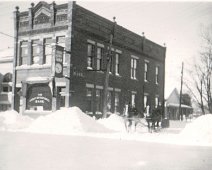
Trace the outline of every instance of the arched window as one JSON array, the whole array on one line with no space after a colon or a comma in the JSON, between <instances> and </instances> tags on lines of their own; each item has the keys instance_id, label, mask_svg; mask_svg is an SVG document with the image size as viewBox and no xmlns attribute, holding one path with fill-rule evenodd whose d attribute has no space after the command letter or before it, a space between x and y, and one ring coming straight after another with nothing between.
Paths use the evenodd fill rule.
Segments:
<instances>
[{"instance_id":1,"label":"arched window","mask_svg":"<svg viewBox=\"0 0 212 170\"><path fill-rule=\"evenodd\" d=\"M3 78L3 82L7 83L12 82L12 74L10 73L6 73Z\"/></svg>"},{"instance_id":2,"label":"arched window","mask_svg":"<svg viewBox=\"0 0 212 170\"><path fill-rule=\"evenodd\" d=\"M2 92L11 92L12 90L12 74L10 73L6 73L3 78L2 87Z\"/></svg>"}]
</instances>

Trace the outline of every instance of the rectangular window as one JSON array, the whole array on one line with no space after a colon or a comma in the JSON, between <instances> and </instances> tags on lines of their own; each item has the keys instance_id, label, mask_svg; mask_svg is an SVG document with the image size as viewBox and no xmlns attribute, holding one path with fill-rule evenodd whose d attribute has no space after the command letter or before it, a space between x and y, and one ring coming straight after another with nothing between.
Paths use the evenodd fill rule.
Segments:
<instances>
[{"instance_id":1,"label":"rectangular window","mask_svg":"<svg viewBox=\"0 0 212 170\"><path fill-rule=\"evenodd\" d=\"M146 81L147 83L148 79L148 62L145 62L144 69L144 81Z\"/></svg>"},{"instance_id":2,"label":"rectangular window","mask_svg":"<svg viewBox=\"0 0 212 170\"><path fill-rule=\"evenodd\" d=\"M94 65L93 63L94 63L95 50L94 52L95 48L96 47L92 44L88 44L87 55L87 68L89 69L93 69Z\"/></svg>"},{"instance_id":3,"label":"rectangular window","mask_svg":"<svg viewBox=\"0 0 212 170\"><path fill-rule=\"evenodd\" d=\"M156 84L159 84L159 66L156 66L155 74L155 78Z\"/></svg>"},{"instance_id":4,"label":"rectangular window","mask_svg":"<svg viewBox=\"0 0 212 170\"><path fill-rule=\"evenodd\" d=\"M137 73L136 75L137 67L137 59L133 58L131 58L131 79L137 79Z\"/></svg>"},{"instance_id":5,"label":"rectangular window","mask_svg":"<svg viewBox=\"0 0 212 170\"><path fill-rule=\"evenodd\" d=\"M144 95L144 109L147 107L148 103L148 95Z\"/></svg>"},{"instance_id":6,"label":"rectangular window","mask_svg":"<svg viewBox=\"0 0 212 170\"><path fill-rule=\"evenodd\" d=\"M93 96L92 95L92 89L91 88L87 88L86 96L89 97Z\"/></svg>"},{"instance_id":7,"label":"rectangular window","mask_svg":"<svg viewBox=\"0 0 212 170\"><path fill-rule=\"evenodd\" d=\"M65 36L58 36L56 39L56 44L62 47L64 47L64 51L65 49L65 40L66 40ZM63 63L66 63L65 55L65 51L63 54Z\"/></svg>"},{"instance_id":8,"label":"rectangular window","mask_svg":"<svg viewBox=\"0 0 212 170\"><path fill-rule=\"evenodd\" d=\"M157 95L155 98L155 108L157 108L159 104L159 97Z\"/></svg>"},{"instance_id":9,"label":"rectangular window","mask_svg":"<svg viewBox=\"0 0 212 170\"><path fill-rule=\"evenodd\" d=\"M115 112L119 112L119 92L115 92Z\"/></svg>"},{"instance_id":10,"label":"rectangular window","mask_svg":"<svg viewBox=\"0 0 212 170\"><path fill-rule=\"evenodd\" d=\"M118 53L116 53L115 58L115 74L118 75L119 75L119 62L120 54Z\"/></svg>"},{"instance_id":11,"label":"rectangular window","mask_svg":"<svg viewBox=\"0 0 212 170\"><path fill-rule=\"evenodd\" d=\"M132 92L131 97L131 104L134 108L135 106L135 104L136 92Z\"/></svg>"},{"instance_id":12,"label":"rectangular window","mask_svg":"<svg viewBox=\"0 0 212 170\"><path fill-rule=\"evenodd\" d=\"M22 41L20 44L20 61L19 65L27 65L27 61L28 51L28 42L26 41Z\"/></svg>"},{"instance_id":13,"label":"rectangular window","mask_svg":"<svg viewBox=\"0 0 212 170\"><path fill-rule=\"evenodd\" d=\"M44 41L44 59L43 63L46 64L51 64L52 58L52 45L51 47L52 39L50 38L45 38Z\"/></svg>"},{"instance_id":14,"label":"rectangular window","mask_svg":"<svg viewBox=\"0 0 212 170\"><path fill-rule=\"evenodd\" d=\"M102 66L103 52L103 48L97 47L97 67L96 65L97 69L96 67L97 70L102 70Z\"/></svg>"},{"instance_id":15,"label":"rectangular window","mask_svg":"<svg viewBox=\"0 0 212 170\"><path fill-rule=\"evenodd\" d=\"M12 87L10 86L8 85L10 84L6 85L4 84L2 88L2 92L11 92L12 91Z\"/></svg>"},{"instance_id":16,"label":"rectangular window","mask_svg":"<svg viewBox=\"0 0 212 170\"><path fill-rule=\"evenodd\" d=\"M39 40L33 40L32 43L32 64L39 64L40 62L40 51Z\"/></svg>"},{"instance_id":17,"label":"rectangular window","mask_svg":"<svg viewBox=\"0 0 212 170\"><path fill-rule=\"evenodd\" d=\"M89 114L93 114L92 111L93 111L92 102L92 98L93 94L92 96L93 90L92 88L87 88L86 91L86 98L87 96L86 101L86 105L85 103L86 109L86 113Z\"/></svg>"},{"instance_id":18,"label":"rectangular window","mask_svg":"<svg viewBox=\"0 0 212 170\"><path fill-rule=\"evenodd\" d=\"M112 105L112 91L108 91L107 102L107 111L111 111Z\"/></svg>"},{"instance_id":19,"label":"rectangular window","mask_svg":"<svg viewBox=\"0 0 212 170\"><path fill-rule=\"evenodd\" d=\"M100 89L96 89L96 111L99 112L101 111L101 105L102 91Z\"/></svg>"},{"instance_id":20,"label":"rectangular window","mask_svg":"<svg viewBox=\"0 0 212 170\"><path fill-rule=\"evenodd\" d=\"M58 99L60 100L58 100L60 104L60 107L65 107L65 93L66 95L65 89L67 88L63 87L58 87L58 94L59 92Z\"/></svg>"},{"instance_id":21,"label":"rectangular window","mask_svg":"<svg viewBox=\"0 0 212 170\"><path fill-rule=\"evenodd\" d=\"M113 71L113 63L114 51L111 51L111 55L110 58L111 56L110 60L111 58L110 69L109 71L112 75Z\"/></svg>"}]
</instances>

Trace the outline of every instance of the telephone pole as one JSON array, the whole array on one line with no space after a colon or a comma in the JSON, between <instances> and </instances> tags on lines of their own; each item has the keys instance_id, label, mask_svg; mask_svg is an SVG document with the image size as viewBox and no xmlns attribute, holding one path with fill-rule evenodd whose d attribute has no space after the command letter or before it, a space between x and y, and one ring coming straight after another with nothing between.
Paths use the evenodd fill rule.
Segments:
<instances>
[{"instance_id":1,"label":"telephone pole","mask_svg":"<svg viewBox=\"0 0 212 170\"><path fill-rule=\"evenodd\" d=\"M182 94L183 80L183 73L184 63L182 62L181 76L181 81L180 94L179 108L180 121L181 120L183 120L182 109L181 108L182 98Z\"/></svg>"},{"instance_id":2,"label":"telephone pole","mask_svg":"<svg viewBox=\"0 0 212 170\"><path fill-rule=\"evenodd\" d=\"M115 31L116 23L115 19L117 18L113 17L113 22L114 22L112 31L111 32L110 36L109 47L107 55L107 62L106 64L105 79L103 93L103 113L102 117L105 118L107 117L107 103L108 93L109 79L109 75L111 64L112 57L111 52L113 42Z\"/></svg>"}]
</instances>

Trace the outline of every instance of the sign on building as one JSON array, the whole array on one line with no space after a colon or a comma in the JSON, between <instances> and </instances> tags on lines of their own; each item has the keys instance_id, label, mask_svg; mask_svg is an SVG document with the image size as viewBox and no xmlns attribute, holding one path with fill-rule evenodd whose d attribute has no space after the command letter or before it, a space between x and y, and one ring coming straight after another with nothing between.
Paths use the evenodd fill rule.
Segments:
<instances>
[{"instance_id":1,"label":"sign on building","mask_svg":"<svg viewBox=\"0 0 212 170\"><path fill-rule=\"evenodd\" d=\"M64 47L56 45L55 50L55 77L62 78L63 76L63 55Z\"/></svg>"}]
</instances>

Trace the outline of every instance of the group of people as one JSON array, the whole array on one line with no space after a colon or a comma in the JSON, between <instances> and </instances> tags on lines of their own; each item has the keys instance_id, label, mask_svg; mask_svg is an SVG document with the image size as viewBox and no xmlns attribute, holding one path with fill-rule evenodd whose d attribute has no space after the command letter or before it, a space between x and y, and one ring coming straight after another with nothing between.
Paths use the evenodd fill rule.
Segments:
<instances>
[{"instance_id":1,"label":"group of people","mask_svg":"<svg viewBox=\"0 0 212 170\"><path fill-rule=\"evenodd\" d=\"M136 131L136 127L139 122L140 122L140 118L145 118L147 122L149 132L151 132L160 126L159 125L159 124L162 120L162 110L161 106L159 106L156 108L150 113L150 107L148 104L147 107L145 109L144 113L139 113L137 109L136 109L134 105L131 105L131 103L127 104L129 105L125 105L124 113L125 121L125 127L128 132L131 127L134 121L134 128Z\"/></svg>"}]
</instances>

